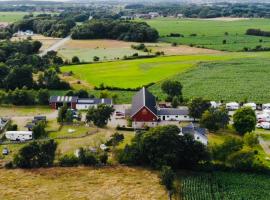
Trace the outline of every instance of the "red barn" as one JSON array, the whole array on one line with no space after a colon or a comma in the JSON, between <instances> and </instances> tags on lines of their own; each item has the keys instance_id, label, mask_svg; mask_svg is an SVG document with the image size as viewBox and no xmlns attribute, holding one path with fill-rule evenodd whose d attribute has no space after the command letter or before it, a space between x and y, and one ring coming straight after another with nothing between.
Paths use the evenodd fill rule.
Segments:
<instances>
[{"instance_id":1,"label":"red barn","mask_svg":"<svg viewBox=\"0 0 270 200\"><path fill-rule=\"evenodd\" d=\"M143 88L133 97L132 104L131 112L131 116L133 123L133 127L136 128L141 128L145 126L147 126L152 127L157 125L158 118L157 111L156 99L155 98L147 89Z\"/></svg>"},{"instance_id":2,"label":"red barn","mask_svg":"<svg viewBox=\"0 0 270 200\"><path fill-rule=\"evenodd\" d=\"M78 97L66 96L51 96L49 102L50 106L54 109L59 109L57 108L64 106L62 105L67 104L68 107L72 109L76 109L76 105L78 100Z\"/></svg>"}]
</instances>

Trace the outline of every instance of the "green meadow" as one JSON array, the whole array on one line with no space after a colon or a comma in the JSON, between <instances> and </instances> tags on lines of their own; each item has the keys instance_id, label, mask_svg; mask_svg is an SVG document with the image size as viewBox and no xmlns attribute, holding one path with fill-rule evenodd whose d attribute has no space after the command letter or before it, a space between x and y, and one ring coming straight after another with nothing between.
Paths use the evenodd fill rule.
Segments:
<instances>
[{"instance_id":1,"label":"green meadow","mask_svg":"<svg viewBox=\"0 0 270 200\"><path fill-rule=\"evenodd\" d=\"M107 62L103 63L87 64L67 66L62 67L61 69L63 72L67 72L72 71L76 78L87 82L91 85L98 86L103 83L107 86L111 86L123 88L134 88L142 86L151 83L156 83L171 76L185 72L196 66L200 62L205 62L221 60L228 60L242 56L246 57L247 55L242 54L238 54L222 53L223 54L207 55L191 55L181 56L161 57L146 59L131 60L125 61ZM247 54L251 56L253 55Z\"/></svg>"},{"instance_id":2,"label":"green meadow","mask_svg":"<svg viewBox=\"0 0 270 200\"><path fill-rule=\"evenodd\" d=\"M158 30L160 34L160 40L166 42L175 42L180 44L191 45L207 48L219 50L230 51L242 51L244 47L254 48L259 45L261 45L264 47L270 47L270 37L263 37L251 36L245 35L246 30L250 28L255 28L267 31L270 31L270 19L246 19L235 21L208 20L196 19L186 19L164 18L156 18L158 19L145 20L147 23ZM171 33L179 33L184 35L184 37L166 37ZM223 44L223 40L226 40L226 44ZM191 34L196 34L196 36L191 36Z\"/></svg>"}]
</instances>

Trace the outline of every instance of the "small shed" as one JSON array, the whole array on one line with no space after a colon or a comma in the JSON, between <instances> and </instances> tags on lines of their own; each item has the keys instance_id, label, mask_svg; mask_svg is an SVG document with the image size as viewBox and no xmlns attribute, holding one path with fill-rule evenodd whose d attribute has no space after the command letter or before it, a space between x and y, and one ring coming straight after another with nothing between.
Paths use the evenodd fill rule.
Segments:
<instances>
[{"instance_id":1,"label":"small shed","mask_svg":"<svg viewBox=\"0 0 270 200\"><path fill-rule=\"evenodd\" d=\"M74 96L51 96L49 102L50 106L54 109L58 109L58 108L63 106L65 103L69 108L73 109L76 109L76 105L78 100L78 97Z\"/></svg>"}]
</instances>

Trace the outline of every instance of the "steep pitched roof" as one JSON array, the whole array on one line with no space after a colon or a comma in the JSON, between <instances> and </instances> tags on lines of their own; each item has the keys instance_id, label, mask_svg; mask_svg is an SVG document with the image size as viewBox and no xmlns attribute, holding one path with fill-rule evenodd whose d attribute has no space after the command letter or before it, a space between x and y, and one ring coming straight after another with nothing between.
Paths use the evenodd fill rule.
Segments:
<instances>
[{"instance_id":1,"label":"steep pitched roof","mask_svg":"<svg viewBox=\"0 0 270 200\"><path fill-rule=\"evenodd\" d=\"M152 95L147 89L143 87L142 89L135 94L135 96L133 96L132 103L131 112L131 116L134 116L141 108L145 106L146 107L154 114L157 115L156 101L155 96Z\"/></svg>"}]
</instances>

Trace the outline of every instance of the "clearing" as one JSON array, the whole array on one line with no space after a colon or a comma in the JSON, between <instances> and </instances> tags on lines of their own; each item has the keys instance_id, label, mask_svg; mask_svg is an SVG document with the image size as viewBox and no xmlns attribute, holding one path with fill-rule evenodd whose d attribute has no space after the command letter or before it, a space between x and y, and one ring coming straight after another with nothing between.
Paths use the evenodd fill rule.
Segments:
<instances>
[{"instance_id":1,"label":"clearing","mask_svg":"<svg viewBox=\"0 0 270 200\"><path fill-rule=\"evenodd\" d=\"M237 20L212 20L190 19L161 18L155 18L157 19L144 20L150 25L158 30L161 36L160 40L164 42L175 42L180 44L191 45L212 49L230 51L242 51L244 47L254 48L259 45L266 47L270 47L270 37L265 37L253 36L245 35L246 30L250 28L254 28L263 30L268 31L270 30L270 19L261 19ZM176 33L183 34L185 37L167 37L171 33ZM226 40L226 44L223 44L223 40Z\"/></svg>"}]
</instances>

